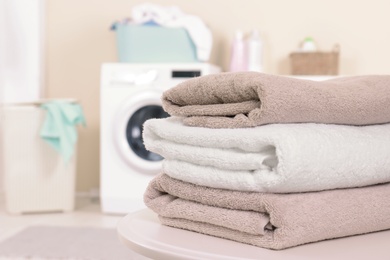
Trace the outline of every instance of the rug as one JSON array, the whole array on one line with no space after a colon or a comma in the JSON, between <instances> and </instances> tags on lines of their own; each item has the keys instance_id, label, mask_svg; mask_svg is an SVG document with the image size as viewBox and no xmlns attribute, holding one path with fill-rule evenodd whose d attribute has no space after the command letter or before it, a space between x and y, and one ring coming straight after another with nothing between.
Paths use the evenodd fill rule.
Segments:
<instances>
[{"instance_id":1,"label":"rug","mask_svg":"<svg viewBox=\"0 0 390 260\"><path fill-rule=\"evenodd\" d=\"M25 229L15 235L0 243L0 260L6 259L9 260L22 260L26 259L31 260L126 260L143 260L148 259L135 253L120 243L115 229L78 227L61 227L39 226L33 226Z\"/></svg>"}]
</instances>

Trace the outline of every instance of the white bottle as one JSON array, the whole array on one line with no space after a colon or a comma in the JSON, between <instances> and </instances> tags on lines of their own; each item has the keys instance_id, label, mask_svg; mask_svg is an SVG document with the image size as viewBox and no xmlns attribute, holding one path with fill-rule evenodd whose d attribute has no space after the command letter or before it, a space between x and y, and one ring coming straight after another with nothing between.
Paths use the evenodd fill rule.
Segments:
<instances>
[{"instance_id":1,"label":"white bottle","mask_svg":"<svg viewBox=\"0 0 390 260\"><path fill-rule=\"evenodd\" d=\"M263 45L260 38L259 33L257 30L253 30L247 42L247 50L248 48L247 57L247 70L249 71L253 71L262 72L263 70L263 52L262 54Z\"/></svg>"},{"instance_id":2,"label":"white bottle","mask_svg":"<svg viewBox=\"0 0 390 260\"><path fill-rule=\"evenodd\" d=\"M230 69L231 72L243 71L247 71L246 50L244 39L244 36L242 31L236 31L235 36L233 43L231 52Z\"/></svg>"}]
</instances>

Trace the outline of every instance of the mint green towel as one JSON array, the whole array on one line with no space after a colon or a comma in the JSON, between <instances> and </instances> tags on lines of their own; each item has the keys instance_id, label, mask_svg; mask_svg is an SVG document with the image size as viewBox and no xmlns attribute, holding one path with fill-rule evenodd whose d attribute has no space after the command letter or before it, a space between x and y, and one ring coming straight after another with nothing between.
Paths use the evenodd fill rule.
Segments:
<instances>
[{"instance_id":1,"label":"mint green towel","mask_svg":"<svg viewBox=\"0 0 390 260\"><path fill-rule=\"evenodd\" d=\"M82 123L85 127L85 120L81 106L78 104L62 101L52 101L47 103L42 104L41 107L47 111L46 117L40 132L40 136L62 155L65 161L68 162L74 153L75 147L77 140L77 134L76 125Z\"/></svg>"}]
</instances>

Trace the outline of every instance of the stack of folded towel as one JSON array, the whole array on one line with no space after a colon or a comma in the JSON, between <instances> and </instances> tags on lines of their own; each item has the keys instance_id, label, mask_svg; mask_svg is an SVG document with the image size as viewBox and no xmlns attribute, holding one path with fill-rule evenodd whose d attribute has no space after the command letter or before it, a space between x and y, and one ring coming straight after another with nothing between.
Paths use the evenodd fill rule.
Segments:
<instances>
[{"instance_id":1,"label":"stack of folded towel","mask_svg":"<svg viewBox=\"0 0 390 260\"><path fill-rule=\"evenodd\" d=\"M318 82L250 72L216 74L189 80L165 92L163 96L163 108L174 117L148 120L144 126L144 140L146 148L165 157L162 173L152 180L144 195L145 204L158 214L161 222L166 225L233 240L265 248L282 249L302 244L329 239L390 229L390 117L390 76L371 76L349 77Z\"/></svg>"}]
</instances>

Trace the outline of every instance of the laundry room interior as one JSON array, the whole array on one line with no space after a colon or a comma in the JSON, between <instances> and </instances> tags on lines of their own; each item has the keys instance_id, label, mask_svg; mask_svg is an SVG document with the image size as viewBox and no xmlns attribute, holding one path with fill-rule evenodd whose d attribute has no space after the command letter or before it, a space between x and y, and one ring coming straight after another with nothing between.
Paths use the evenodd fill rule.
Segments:
<instances>
[{"instance_id":1,"label":"laundry room interior","mask_svg":"<svg viewBox=\"0 0 390 260\"><path fill-rule=\"evenodd\" d=\"M390 202L385 200L390 194L390 68L390 34L382 27L390 21L388 13L390 2L383 0L346 1L186 0L83 0L0 0L0 259L304 259L389 258L385 245L390 239Z\"/></svg>"}]
</instances>

